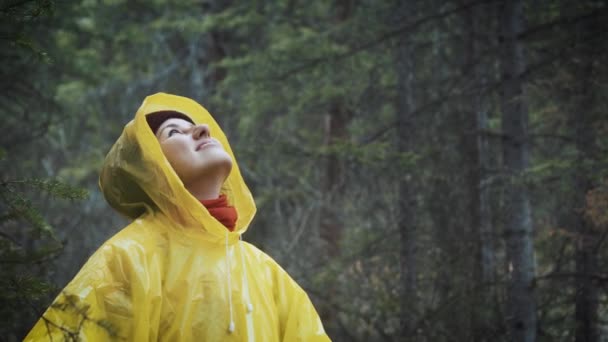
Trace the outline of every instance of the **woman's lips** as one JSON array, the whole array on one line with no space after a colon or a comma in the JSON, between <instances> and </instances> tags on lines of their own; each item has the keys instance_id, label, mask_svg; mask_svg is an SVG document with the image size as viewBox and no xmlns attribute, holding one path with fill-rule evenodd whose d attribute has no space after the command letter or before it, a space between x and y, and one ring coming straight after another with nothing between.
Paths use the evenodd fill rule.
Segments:
<instances>
[{"instance_id":1,"label":"woman's lips","mask_svg":"<svg viewBox=\"0 0 608 342\"><path fill-rule=\"evenodd\" d=\"M217 144L215 141L211 140L207 140L202 142L196 147L196 151L199 151L200 149L212 146L217 146Z\"/></svg>"}]
</instances>

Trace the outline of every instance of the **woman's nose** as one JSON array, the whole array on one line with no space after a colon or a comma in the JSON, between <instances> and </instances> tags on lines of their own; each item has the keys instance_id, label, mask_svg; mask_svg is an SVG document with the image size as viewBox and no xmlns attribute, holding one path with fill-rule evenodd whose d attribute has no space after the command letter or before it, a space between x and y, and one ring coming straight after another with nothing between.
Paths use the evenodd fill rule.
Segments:
<instances>
[{"instance_id":1,"label":"woman's nose","mask_svg":"<svg viewBox=\"0 0 608 342\"><path fill-rule=\"evenodd\" d=\"M199 124L201 125L196 125L193 130L193 138L197 140L203 138L208 138L210 137L210 133L209 126L206 124Z\"/></svg>"}]
</instances>

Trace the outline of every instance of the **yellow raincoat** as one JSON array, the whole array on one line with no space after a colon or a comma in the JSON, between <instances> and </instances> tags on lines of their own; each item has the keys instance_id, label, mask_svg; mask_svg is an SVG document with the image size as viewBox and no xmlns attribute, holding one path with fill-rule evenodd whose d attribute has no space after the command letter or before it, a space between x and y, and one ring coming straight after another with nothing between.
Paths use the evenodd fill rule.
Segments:
<instances>
[{"instance_id":1,"label":"yellow raincoat","mask_svg":"<svg viewBox=\"0 0 608 342\"><path fill-rule=\"evenodd\" d=\"M307 295L273 259L252 245L241 240L256 211L254 201L242 177L228 141L216 122L202 106L187 98L161 93L146 98L133 120L129 122L106 158L100 178L100 187L111 206L134 221L106 242L94 253L76 276L65 288L26 337L25 341L57 341L74 338L86 341L124 340L135 341L329 341L319 317ZM229 204L236 208L239 216L234 232L230 232L207 211L186 189L165 158L154 134L147 124L145 114L162 110L174 110L187 114L196 123L208 123L212 136L220 141L233 160L233 167L221 192L227 195Z\"/></svg>"}]
</instances>

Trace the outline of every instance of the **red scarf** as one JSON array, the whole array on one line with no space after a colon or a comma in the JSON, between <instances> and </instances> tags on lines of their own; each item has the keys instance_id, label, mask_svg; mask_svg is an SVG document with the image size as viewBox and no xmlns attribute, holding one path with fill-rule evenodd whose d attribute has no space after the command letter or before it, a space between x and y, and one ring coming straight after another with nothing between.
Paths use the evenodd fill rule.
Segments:
<instances>
[{"instance_id":1,"label":"red scarf","mask_svg":"<svg viewBox=\"0 0 608 342\"><path fill-rule=\"evenodd\" d=\"M205 200L200 200L201 204L202 204L206 207L210 214L225 226L231 231L233 231L235 227L236 221L238 217L236 209L232 206L229 206L227 200L226 195L222 194L217 199Z\"/></svg>"}]
</instances>

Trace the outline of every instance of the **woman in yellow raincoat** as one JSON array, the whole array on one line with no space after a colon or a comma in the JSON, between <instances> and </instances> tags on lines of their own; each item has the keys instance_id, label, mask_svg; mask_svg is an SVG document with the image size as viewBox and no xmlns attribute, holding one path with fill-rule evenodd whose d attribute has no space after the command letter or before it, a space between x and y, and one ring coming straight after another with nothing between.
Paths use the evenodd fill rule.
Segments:
<instances>
[{"instance_id":1,"label":"woman in yellow raincoat","mask_svg":"<svg viewBox=\"0 0 608 342\"><path fill-rule=\"evenodd\" d=\"M146 98L133 120L126 125L122 134L107 155L100 177L100 187L111 206L134 221L107 241L94 253L76 276L65 288L26 337L26 341L60 341L64 339L90 341L122 340L135 341L329 341L319 317L307 295L273 259L252 245L241 240L256 211L254 201L242 177L228 141L216 122L204 108L192 100L174 95L159 93ZM217 210L208 206L209 200L221 194L226 203ZM154 123L153 116L163 112L165 116Z\"/></svg>"}]
</instances>

